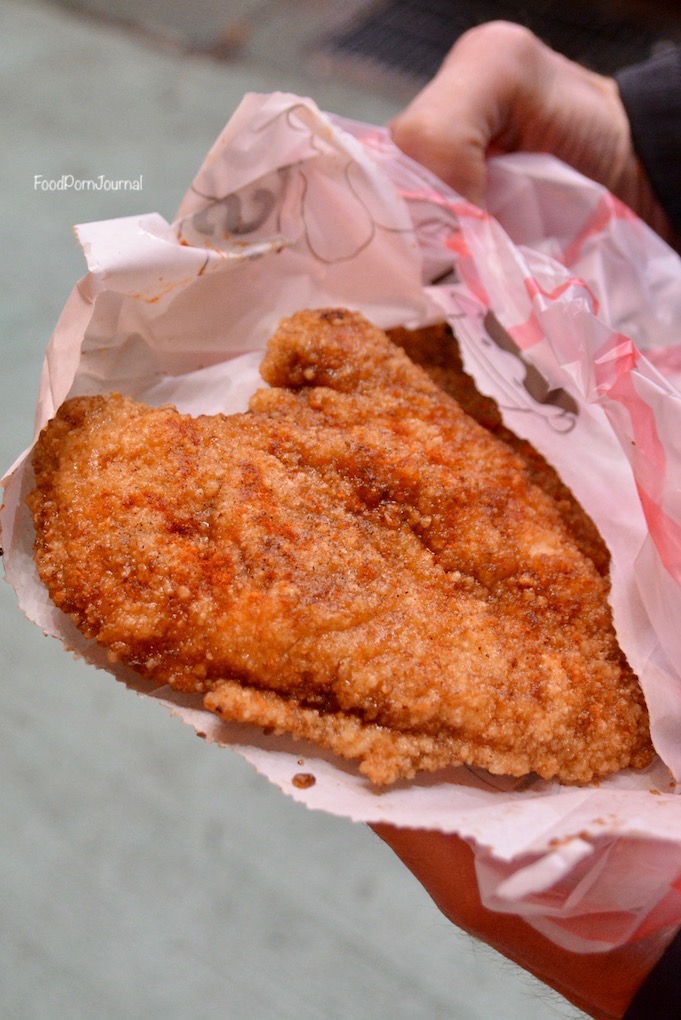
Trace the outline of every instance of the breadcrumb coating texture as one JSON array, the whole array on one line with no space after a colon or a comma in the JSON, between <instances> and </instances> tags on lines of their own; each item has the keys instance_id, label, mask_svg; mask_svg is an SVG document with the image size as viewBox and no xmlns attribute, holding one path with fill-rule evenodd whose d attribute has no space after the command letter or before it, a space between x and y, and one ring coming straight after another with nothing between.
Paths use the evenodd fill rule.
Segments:
<instances>
[{"instance_id":1,"label":"breadcrumb coating texture","mask_svg":"<svg viewBox=\"0 0 681 1020\"><path fill-rule=\"evenodd\" d=\"M44 431L33 455L37 486L29 501L35 519L37 568L55 603L117 659L159 684L203 693L206 707L223 717L294 734L352 760L377 785L461 762L514 776L529 774L579 783L652 760L647 718L640 688L617 643L608 602L607 554L590 521L565 489L536 483L553 469L537 467L523 449L476 421L398 346L356 312L331 309L301 312L281 324L266 352L261 371L270 388L259 390L245 415L188 417L170 407L150 408L118 395L70 399Z\"/></svg>"}]
</instances>

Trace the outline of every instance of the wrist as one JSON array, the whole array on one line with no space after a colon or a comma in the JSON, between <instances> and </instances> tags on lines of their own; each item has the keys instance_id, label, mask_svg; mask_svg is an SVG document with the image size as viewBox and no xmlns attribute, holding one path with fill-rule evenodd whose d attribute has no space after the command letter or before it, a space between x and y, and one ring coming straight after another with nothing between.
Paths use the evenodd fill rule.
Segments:
<instances>
[{"instance_id":1,"label":"wrist","mask_svg":"<svg viewBox=\"0 0 681 1020\"><path fill-rule=\"evenodd\" d=\"M533 940L528 932L519 929L515 937L524 940L523 948L514 961L595 1020L622 1020L637 992L658 963L675 935L675 930L666 930L606 952L590 954L572 953L542 939Z\"/></svg>"},{"instance_id":2,"label":"wrist","mask_svg":"<svg viewBox=\"0 0 681 1020\"><path fill-rule=\"evenodd\" d=\"M469 845L457 837L434 831L400 829L387 825L376 825L373 829L397 854L420 882L446 917L464 931L485 943L556 991L595 1020L621 1020L634 995L674 938L674 929L668 929L605 953L582 954L563 949L541 934L520 916L491 911L482 905L478 889L474 855Z\"/></svg>"}]
</instances>

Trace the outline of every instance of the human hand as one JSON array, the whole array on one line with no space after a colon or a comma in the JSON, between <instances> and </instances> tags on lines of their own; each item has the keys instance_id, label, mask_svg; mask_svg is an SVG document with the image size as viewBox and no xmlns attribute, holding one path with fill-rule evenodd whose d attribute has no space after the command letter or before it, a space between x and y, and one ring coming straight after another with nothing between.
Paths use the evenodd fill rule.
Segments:
<instances>
[{"instance_id":1,"label":"human hand","mask_svg":"<svg viewBox=\"0 0 681 1020\"><path fill-rule=\"evenodd\" d=\"M539 933L519 916L488 910L482 905L478 889L473 852L466 842L455 836L435 831L404 829L381 823L371 827L396 853L421 883L445 916L460 928L484 942L552 988L596 1020L611 1020L622 1017L634 994L674 937L676 931L668 929L606 953L581 954L564 950Z\"/></svg>"},{"instance_id":2,"label":"human hand","mask_svg":"<svg viewBox=\"0 0 681 1020\"><path fill-rule=\"evenodd\" d=\"M436 76L390 124L395 144L472 202L484 206L487 156L518 151L550 153L610 190L669 242L674 235L632 145L628 119L614 79L587 70L546 46L530 31L517 24L493 21L468 31L457 40Z\"/></svg>"}]
</instances>

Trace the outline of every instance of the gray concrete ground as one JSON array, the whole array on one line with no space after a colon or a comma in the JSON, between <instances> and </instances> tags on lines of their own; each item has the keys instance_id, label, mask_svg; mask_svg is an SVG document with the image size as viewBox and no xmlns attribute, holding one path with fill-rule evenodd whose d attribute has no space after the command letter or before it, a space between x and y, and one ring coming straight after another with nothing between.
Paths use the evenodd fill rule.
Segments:
<instances>
[{"instance_id":1,"label":"gray concrete ground","mask_svg":"<svg viewBox=\"0 0 681 1020\"><path fill-rule=\"evenodd\" d=\"M24 619L7 584L0 589L0 1016L9 1020L440 1020L531 1020L578 1015L532 980L452 929L397 860L366 828L298 807L259 777L233 753L206 746L176 720L72 659ZM394 97L337 81L311 77L304 67L268 60L257 44L229 63L219 63L47 3L1 1L0 12L2 234L0 320L0 464L4 470L29 441L42 352L65 300L85 266L70 229L74 223L155 210L169 218L211 143L245 91L286 89L315 96L321 107L370 121L383 121L396 109ZM42 192L34 189L34 175L57 178L64 172L80 177L145 178L142 193ZM277 18L279 38L330 5L301 2L255 4L265 39ZM203 5L192 4L198 34ZM293 37L288 36L279 51L293 53Z\"/></svg>"}]
</instances>

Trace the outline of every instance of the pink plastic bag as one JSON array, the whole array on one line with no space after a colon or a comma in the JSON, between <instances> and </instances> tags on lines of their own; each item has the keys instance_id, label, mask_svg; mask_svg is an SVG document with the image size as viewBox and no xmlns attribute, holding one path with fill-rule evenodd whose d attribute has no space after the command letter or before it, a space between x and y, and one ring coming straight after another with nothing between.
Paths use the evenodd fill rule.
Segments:
<instances>
[{"instance_id":1,"label":"pink plastic bag","mask_svg":"<svg viewBox=\"0 0 681 1020\"><path fill-rule=\"evenodd\" d=\"M669 923L681 923L681 809L675 779L681 773L681 568L681 398L673 382L681 377L681 261L610 194L548 157L508 156L491 163L488 213L470 205L396 150L383 129L327 117L307 98L276 94L246 97L206 158L171 225L155 214L77 227L89 271L73 290L47 350L36 416L38 431L68 395L118 390L153 404L169 401L191 413L242 410L259 382L258 363L278 319L302 307L341 305L357 308L382 327L450 320L461 343L467 369L501 406L506 423L548 457L597 523L613 554L613 607L618 636L647 696L658 759L643 773L624 772L584 789L494 777L477 770L454 768L377 793L355 769L311 747L220 722L192 698L150 688L130 671L112 665L50 602L32 564L32 526L23 500L32 483L27 458L21 457L6 476L2 528L6 573L27 616L85 658L160 701L209 740L230 745L288 794L313 807L358 820L458 832L474 846L482 897L491 908L518 913L557 942L576 951L610 948ZM317 782L303 790L293 782L302 758Z\"/></svg>"}]
</instances>

